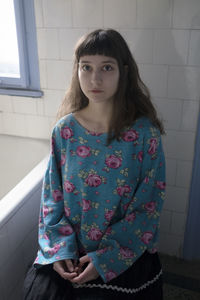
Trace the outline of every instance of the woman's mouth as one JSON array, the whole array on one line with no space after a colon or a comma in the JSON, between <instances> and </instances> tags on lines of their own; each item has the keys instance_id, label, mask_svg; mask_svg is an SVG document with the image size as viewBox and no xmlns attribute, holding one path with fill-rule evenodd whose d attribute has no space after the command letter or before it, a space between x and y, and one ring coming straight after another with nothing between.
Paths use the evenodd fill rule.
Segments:
<instances>
[{"instance_id":1,"label":"woman's mouth","mask_svg":"<svg viewBox=\"0 0 200 300\"><path fill-rule=\"evenodd\" d=\"M100 90L91 90L92 93L102 93L104 91Z\"/></svg>"}]
</instances>

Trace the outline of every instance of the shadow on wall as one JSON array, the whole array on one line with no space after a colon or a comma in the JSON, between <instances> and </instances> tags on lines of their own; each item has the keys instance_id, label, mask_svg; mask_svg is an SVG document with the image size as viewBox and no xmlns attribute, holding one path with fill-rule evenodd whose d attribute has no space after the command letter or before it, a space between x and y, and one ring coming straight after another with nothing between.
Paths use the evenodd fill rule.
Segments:
<instances>
[{"instance_id":1,"label":"shadow on wall","mask_svg":"<svg viewBox=\"0 0 200 300\"><path fill-rule=\"evenodd\" d=\"M150 90L153 102L164 122L166 130L166 135L163 139L166 158L167 162L172 162L167 166L167 191L161 221L160 251L172 255L183 257L183 252L186 253L183 247L189 249L186 251L194 251L194 245L188 240L184 240L184 233L186 222L190 225L189 231L191 235L195 234L193 225L194 219L187 209L190 205L190 212L195 211L196 209L192 199L188 199L191 177L190 171L186 167L179 172L184 179L182 181L187 185L179 185L177 178L177 167L184 164L192 167L195 139L195 134L194 115L197 116L197 111L193 108L198 107L197 101L194 106L189 106L195 104L189 100L197 100L199 97L199 89L200 75L196 69L187 66L188 54L188 46L190 33L189 30L173 30L169 29L153 30L148 30L148 36L144 34L140 39L140 32L136 30L134 38L130 35L133 31L124 31L124 37L128 40L136 40L136 43L128 43L139 66L141 77ZM199 218L196 222L196 226L200 226L200 220ZM188 110L194 114L189 116ZM149 53L153 53L153 57L150 57ZM149 47L145 47L148 41ZM152 51L148 51L150 46ZM194 64L191 60L190 65Z\"/></svg>"}]
</instances>

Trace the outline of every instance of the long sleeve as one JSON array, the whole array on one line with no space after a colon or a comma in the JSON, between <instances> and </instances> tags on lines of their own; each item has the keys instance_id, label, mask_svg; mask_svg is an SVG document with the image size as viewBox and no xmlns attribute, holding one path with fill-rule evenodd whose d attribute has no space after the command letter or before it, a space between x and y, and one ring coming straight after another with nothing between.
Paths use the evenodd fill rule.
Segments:
<instances>
[{"instance_id":1,"label":"long sleeve","mask_svg":"<svg viewBox=\"0 0 200 300\"><path fill-rule=\"evenodd\" d=\"M34 264L37 267L44 264L49 264L61 259L73 259L77 258L77 254L76 235L67 217L67 213L64 208L64 200L62 184L61 165L62 161L61 148L61 139L59 127L55 127L52 134L52 145L51 152L46 172L44 176L40 210L39 231L39 244L40 248Z\"/></svg>"},{"instance_id":2,"label":"long sleeve","mask_svg":"<svg viewBox=\"0 0 200 300\"><path fill-rule=\"evenodd\" d=\"M97 250L87 253L92 260L96 269L104 281L107 282L118 276L127 269L143 254L145 250L152 252L156 251L155 246L158 238L160 213L162 208L165 192L165 161L160 134L155 128L147 133L143 140L143 150L138 155L142 165L136 188L131 200L127 206L124 215L120 220L108 227L101 241Z\"/></svg>"}]
</instances>

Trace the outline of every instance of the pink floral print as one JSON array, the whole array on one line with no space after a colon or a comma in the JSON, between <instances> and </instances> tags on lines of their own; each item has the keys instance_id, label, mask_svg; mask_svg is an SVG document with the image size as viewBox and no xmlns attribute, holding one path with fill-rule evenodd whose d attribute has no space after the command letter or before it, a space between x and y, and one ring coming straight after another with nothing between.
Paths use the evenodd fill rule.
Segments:
<instances>
[{"instance_id":1,"label":"pink floral print","mask_svg":"<svg viewBox=\"0 0 200 300\"><path fill-rule=\"evenodd\" d=\"M43 206L43 213L44 219L48 214L53 212L53 208L51 207Z\"/></svg>"},{"instance_id":2,"label":"pink floral print","mask_svg":"<svg viewBox=\"0 0 200 300\"><path fill-rule=\"evenodd\" d=\"M151 155L155 154L157 149L157 139L155 138L151 138L150 141L150 146L148 150L148 153Z\"/></svg>"},{"instance_id":3,"label":"pink floral print","mask_svg":"<svg viewBox=\"0 0 200 300\"><path fill-rule=\"evenodd\" d=\"M148 244L149 244L153 237L153 233L151 232L147 232L143 233L143 234L141 238L142 242L147 245Z\"/></svg>"},{"instance_id":4,"label":"pink floral print","mask_svg":"<svg viewBox=\"0 0 200 300\"><path fill-rule=\"evenodd\" d=\"M124 141L129 142L131 142L137 140L139 136L138 132L135 130L131 129L127 131L123 134L123 135L122 137Z\"/></svg>"},{"instance_id":5,"label":"pink floral print","mask_svg":"<svg viewBox=\"0 0 200 300\"><path fill-rule=\"evenodd\" d=\"M132 222L136 219L136 215L133 211L133 213L129 214L125 217L126 221L131 222Z\"/></svg>"},{"instance_id":6,"label":"pink floral print","mask_svg":"<svg viewBox=\"0 0 200 300\"><path fill-rule=\"evenodd\" d=\"M134 253L133 252L130 248L126 247L120 247L120 253L123 259L132 258L134 257Z\"/></svg>"},{"instance_id":7,"label":"pink floral print","mask_svg":"<svg viewBox=\"0 0 200 300\"><path fill-rule=\"evenodd\" d=\"M71 208L69 207L64 207L65 215L66 217L70 217L71 213Z\"/></svg>"},{"instance_id":8,"label":"pink floral print","mask_svg":"<svg viewBox=\"0 0 200 300\"><path fill-rule=\"evenodd\" d=\"M52 194L53 196L53 198L56 202L64 200L63 199L63 193L59 190L54 190Z\"/></svg>"},{"instance_id":9,"label":"pink floral print","mask_svg":"<svg viewBox=\"0 0 200 300\"><path fill-rule=\"evenodd\" d=\"M165 164L160 135L159 131L154 127L148 119L142 118L136 120L132 127L125 129L119 141L113 140L109 146L106 143L107 134L100 134L89 132L74 120L73 115L69 114L61 119L53 129L52 138L52 152L44 179L44 187L42 193L39 230L39 243L41 248L38 252L38 257L35 262L36 265L49 264L62 259L77 259L82 255L88 255L97 267L99 274L105 283L117 277L129 267L146 251L154 251L157 240L155 233L158 229L160 213L164 199L165 185Z\"/></svg>"},{"instance_id":10,"label":"pink floral print","mask_svg":"<svg viewBox=\"0 0 200 300\"><path fill-rule=\"evenodd\" d=\"M73 230L71 226L69 225L65 225L67 226L64 226L60 228L59 227L59 232L63 235L67 236L72 234L73 232Z\"/></svg>"},{"instance_id":11,"label":"pink floral print","mask_svg":"<svg viewBox=\"0 0 200 300\"><path fill-rule=\"evenodd\" d=\"M97 241L101 239L102 237L102 232L97 228L92 227L89 231L88 234L89 239L91 239L93 241Z\"/></svg>"},{"instance_id":12,"label":"pink floral print","mask_svg":"<svg viewBox=\"0 0 200 300\"><path fill-rule=\"evenodd\" d=\"M107 210L105 214L105 219L110 222L114 214L114 211L112 210Z\"/></svg>"},{"instance_id":13,"label":"pink floral print","mask_svg":"<svg viewBox=\"0 0 200 300\"><path fill-rule=\"evenodd\" d=\"M60 165L62 166L65 165L66 159L66 155L62 154L61 157L61 161Z\"/></svg>"},{"instance_id":14,"label":"pink floral print","mask_svg":"<svg viewBox=\"0 0 200 300\"><path fill-rule=\"evenodd\" d=\"M109 168L113 168L115 169L120 167L122 163L122 159L121 158L114 155L109 155L111 156L107 157L105 162L106 164Z\"/></svg>"},{"instance_id":15,"label":"pink floral print","mask_svg":"<svg viewBox=\"0 0 200 300\"><path fill-rule=\"evenodd\" d=\"M99 175L93 174L89 174L85 181L88 185L92 187L96 187L100 185L101 185L102 181Z\"/></svg>"},{"instance_id":16,"label":"pink floral print","mask_svg":"<svg viewBox=\"0 0 200 300\"><path fill-rule=\"evenodd\" d=\"M70 139L73 135L73 133L72 129L67 126L65 126L65 127L61 129L61 136L62 138L68 140L66 139Z\"/></svg>"},{"instance_id":17,"label":"pink floral print","mask_svg":"<svg viewBox=\"0 0 200 300\"><path fill-rule=\"evenodd\" d=\"M48 251L49 255L54 255L55 254L60 250L61 246L60 244L56 244L54 247L49 249Z\"/></svg>"},{"instance_id":18,"label":"pink floral print","mask_svg":"<svg viewBox=\"0 0 200 300\"><path fill-rule=\"evenodd\" d=\"M75 188L74 184L67 180L64 182L64 188L67 193L72 193L73 192Z\"/></svg>"},{"instance_id":19,"label":"pink floral print","mask_svg":"<svg viewBox=\"0 0 200 300\"><path fill-rule=\"evenodd\" d=\"M159 189L164 190L166 185L165 182L160 181L156 181L156 185Z\"/></svg>"},{"instance_id":20,"label":"pink floral print","mask_svg":"<svg viewBox=\"0 0 200 300\"><path fill-rule=\"evenodd\" d=\"M128 185L123 185L125 186L121 186L117 188L117 191L118 195L122 196L127 193L130 193L131 191L131 187Z\"/></svg>"},{"instance_id":21,"label":"pink floral print","mask_svg":"<svg viewBox=\"0 0 200 300\"><path fill-rule=\"evenodd\" d=\"M76 151L77 155L84 158L89 156L91 155L91 151L90 147L84 146L78 146Z\"/></svg>"},{"instance_id":22,"label":"pink floral print","mask_svg":"<svg viewBox=\"0 0 200 300\"><path fill-rule=\"evenodd\" d=\"M145 207L148 212L153 213L155 211L156 207L156 203L153 201L151 201L147 203L146 202Z\"/></svg>"},{"instance_id":23,"label":"pink floral print","mask_svg":"<svg viewBox=\"0 0 200 300\"><path fill-rule=\"evenodd\" d=\"M91 208L91 201L90 200L82 199L83 207L83 211L86 212L90 210Z\"/></svg>"},{"instance_id":24,"label":"pink floral print","mask_svg":"<svg viewBox=\"0 0 200 300\"><path fill-rule=\"evenodd\" d=\"M144 183L147 184L148 184L150 180L149 177L146 176L144 179Z\"/></svg>"},{"instance_id":25,"label":"pink floral print","mask_svg":"<svg viewBox=\"0 0 200 300\"><path fill-rule=\"evenodd\" d=\"M137 157L138 157L139 162L142 162L143 160L143 151L141 151L139 152Z\"/></svg>"},{"instance_id":26,"label":"pink floral print","mask_svg":"<svg viewBox=\"0 0 200 300\"><path fill-rule=\"evenodd\" d=\"M111 280L117 276L117 273L111 270L109 272L108 270L105 274L106 281L110 281Z\"/></svg>"}]
</instances>

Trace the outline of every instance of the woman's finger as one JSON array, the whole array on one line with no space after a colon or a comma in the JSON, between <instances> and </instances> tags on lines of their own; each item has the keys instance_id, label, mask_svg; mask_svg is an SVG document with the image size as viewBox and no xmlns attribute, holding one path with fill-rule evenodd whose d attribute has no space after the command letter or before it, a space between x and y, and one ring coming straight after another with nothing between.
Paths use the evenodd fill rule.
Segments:
<instances>
[{"instance_id":1,"label":"woman's finger","mask_svg":"<svg viewBox=\"0 0 200 300\"><path fill-rule=\"evenodd\" d=\"M71 260L72 259L67 259L66 258L65 263L67 267L67 270L72 273L74 270L74 266Z\"/></svg>"},{"instance_id":2,"label":"woman's finger","mask_svg":"<svg viewBox=\"0 0 200 300\"><path fill-rule=\"evenodd\" d=\"M93 264L93 263L90 262L84 271L76 277L71 280L72 283L75 283L82 284L88 281L95 279L99 277L99 273L96 270Z\"/></svg>"},{"instance_id":3,"label":"woman's finger","mask_svg":"<svg viewBox=\"0 0 200 300\"><path fill-rule=\"evenodd\" d=\"M64 265L62 261L56 261L58 262L54 262L53 265L53 269L62 277L63 277L63 273L64 274L66 270L64 269Z\"/></svg>"},{"instance_id":4,"label":"woman's finger","mask_svg":"<svg viewBox=\"0 0 200 300\"><path fill-rule=\"evenodd\" d=\"M64 261L58 261L53 263L53 268L63 279L70 280L70 281L75 277L78 275L78 274L79 273L75 272L70 273L66 271L66 266Z\"/></svg>"},{"instance_id":5,"label":"woman's finger","mask_svg":"<svg viewBox=\"0 0 200 300\"><path fill-rule=\"evenodd\" d=\"M82 256L79 261L80 264L82 265L86 263L86 262L90 262L91 260L91 258L87 255L83 256Z\"/></svg>"}]
</instances>

